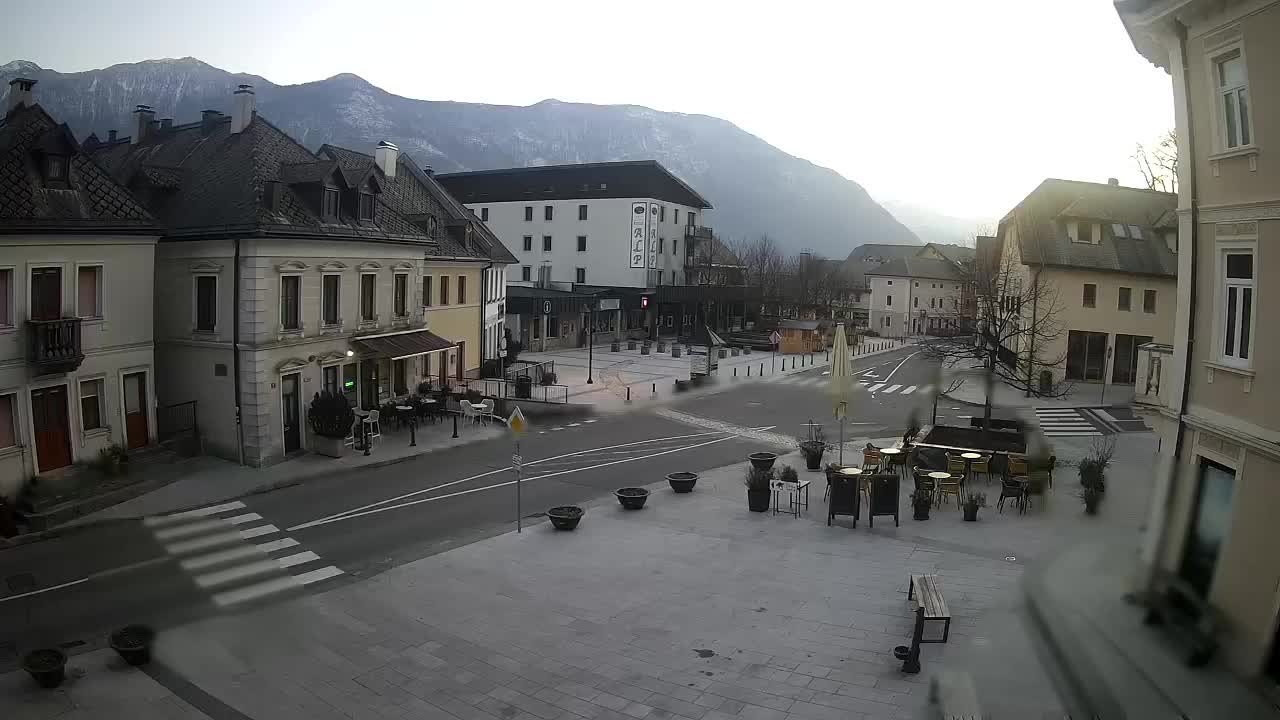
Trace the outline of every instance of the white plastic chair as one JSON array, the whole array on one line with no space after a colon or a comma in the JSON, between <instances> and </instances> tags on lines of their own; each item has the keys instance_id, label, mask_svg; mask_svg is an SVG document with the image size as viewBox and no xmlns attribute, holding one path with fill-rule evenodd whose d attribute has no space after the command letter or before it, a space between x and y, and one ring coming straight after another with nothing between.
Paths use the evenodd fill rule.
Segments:
<instances>
[{"instance_id":1,"label":"white plastic chair","mask_svg":"<svg viewBox=\"0 0 1280 720\"><path fill-rule=\"evenodd\" d=\"M380 438L380 410L371 410L365 418L364 422L368 427L368 437L371 441L376 438Z\"/></svg>"},{"instance_id":2,"label":"white plastic chair","mask_svg":"<svg viewBox=\"0 0 1280 720\"><path fill-rule=\"evenodd\" d=\"M348 434L344 439L344 446L349 447L354 447L357 428L362 421L362 419L357 416L353 418Z\"/></svg>"},{"instance_id":3,"label":"white plastic chair","mask_svg":"<svg viewBox=\"0 0 1280 720\"><path fill-rule=\"evenodd\" d=\"M479 422L479 415L475 405L466 400L460 400L459 403L462 410L464 421Z\"/></svg>"},{"instance_id":4,"label":"white plastic chair","mask_svg":"<svg viewBox=\"0 0 1280 720\"><path fill-rule=\"evenodd\" d=\"M494 416L493 413L495 405L493 398L485 398L481 403L480 417L482 422L485 423L491 422Z\"/></svg>"}]
</instances>

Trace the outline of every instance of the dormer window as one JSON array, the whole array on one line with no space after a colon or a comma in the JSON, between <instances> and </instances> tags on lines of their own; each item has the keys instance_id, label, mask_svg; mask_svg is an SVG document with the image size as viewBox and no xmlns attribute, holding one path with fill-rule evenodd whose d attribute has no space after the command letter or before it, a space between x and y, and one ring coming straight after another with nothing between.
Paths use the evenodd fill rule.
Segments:
<instances>
[{"instance_id":1,"label":"dormer window","mask_svg":"<svg viewBox=\"0 0 1280 720\"><path fill-rule=\"evenodd\" d=\"M322 214L324 219L329 220L337 220L339 212L339 190L332 188L324 188L322 192Z\"/></svg>"},{"instance_id":2,"label":"dormer window","mask_svg":"<svg viewBox=\"0 0 1280 720\"><path fill-rule=\"evenodd\" d=\"M427 232L428 236L434 238L436 234L437 228L437 219L433 216L429 216L427 222Z\"/></svg>"},{"instance_id":3,"label":"dormer window","mask_svg":"<svg viewBox=\"0 0 1280 720\"><path fill-rule=\"evenodd\" d=\"M375 202L373 194L365 192L359 193L358 214L359 219L363 221L372 221L374 218L374 212Z\"/></svg>"},{"instance_id":4,"label":"dormer window","mask_svg":"<svg viewBox=\"0 0 1280 720\"><path fill-rule=\"evenodd\" d=\"M67 157L62 155L46 155L45 170L46 179L57 181L66 181L68 176L68 166Z\"/></svg>"}]
</instances>

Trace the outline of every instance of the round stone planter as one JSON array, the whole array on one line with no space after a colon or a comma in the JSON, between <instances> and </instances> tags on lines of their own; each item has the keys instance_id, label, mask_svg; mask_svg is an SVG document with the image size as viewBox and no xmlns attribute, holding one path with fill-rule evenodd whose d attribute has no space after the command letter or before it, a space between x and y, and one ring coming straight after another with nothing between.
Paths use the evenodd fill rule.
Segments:
<instances>
[{"instance_id":1,"label":"round stone planter","mask_svg":"<svg viewBox=\"0 0 1280 720\"><path fill-rule=\"evenodd\" d=\"M612 342L610 348L611 352L620 352L620 343L616 342Z\"/></svg>"},{"instance_id":2,"label":"round stone planter","mask_svg":"<svg viewBox=\"0 0 1280 720\"><path fill-rule=\"evenodd\" d=\"M631 510L639 510L644 506L650 494L649 490L642 488L629 487L627 488L621 488L615 491L615 495L624 509Z\"/></svg>"},{"instance_id":3,"label":"round stone planter","mask_svg":"<svg viewBox=\"0 0 1280 720\"><path fill-rule=\"evenodd\" d=\"M581 507L575 506L561 506L554 507L546 512L554 528L558 530L575 530L584 514L584 512Z\"/></svg>"},{"instance_id":4,"label":"round stone planter","mask_svg":"<svg viewBox=\"0 0 1280 720\"><path fill-rule=\"evenodd\" d=\"M682 353L681 347L675 346L671 348L671 358L677 358L681 357Z\"/></svg>"},{"instance_id":5,"label":"round stone planter","mask_svg":"<svg viewBox=\"0 0 1280 720\"><path fill-rule=\"evenodd\" d=\"M59 650L51 648L33 650L23 658L22 666L41 687L50 689L58 687L62 683L65 676L66 655Z\"/></svg>"},{"instance_id":6,"label":"round stone planter","mask_svg":"<svg viewBox=\"0 0 1280 720\"><path fill-rule=\"evenodd\" d=\"M677 493L690 493L694 488L699 477L697 473L689 472L675 472L667 475L666 477L673 491Z\"/></svg>"},{"instance_id":7,"label":"round stone planter","mask_svg":"<svg viewBox=\"0 0 1280 720\"><path fill-rule=\"evenodd\" d=\"M139 666L148 663L151 658L151 650L155 634L150 627L142 625L130 625L113 632L109 638L110 645L126 663L132 666Z\"/></svg>"},{"instance_id":8,"label":"round stone planter","mask_svg":"<svg viewBox=\"0 0 1280 720\"><path fill-rule=\"evenodd\" d=\"M754 468L761 470L768 470L772 468L777 458L777 454L770 452L757 452L749 455L748 458Z\"/></svg>"},{"instance_id":9,"label":"round stone planter","mask_svg":"<svg viewBox=\"0 0 1280 720\"><path fill-rule=\"evenodd\" d=\"M747 489L749 510L753 512L765 512L769 509L771 497L771 490L768 489L758 490Z\"/></svg>"},{"instance_id":10,"label":"round stone planter","mask_svg":"<svg viewBox=\"0 0 1280 720\"><path fill-rule=\"evenodd\" d=\"M628 341L627 344L627 349L630 350L635 350L637 345L638 344L634 341Z\"/></svg>"},{"instance_id":11,"label":"round stone planter","mask_svg":"<svg viewBox=\"0 0 1280 720\"><path fill-rule=\"evenodd\" d=\"M664 341L659 341L657 344L657 352L662 353L667 351L667 343Z\"/></svg>"}]
</instances>

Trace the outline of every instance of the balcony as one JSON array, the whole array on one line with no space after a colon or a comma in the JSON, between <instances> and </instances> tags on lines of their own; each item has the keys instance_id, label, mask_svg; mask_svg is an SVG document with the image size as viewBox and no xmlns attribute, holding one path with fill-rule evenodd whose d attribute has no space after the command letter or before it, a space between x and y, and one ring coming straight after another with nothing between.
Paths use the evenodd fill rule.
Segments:
<instances>
[{"instance_id":1,"label":"balcony","mask_svg":"<svg viewBox=\"0 0 1280 720\"><path fill-rule=\"evenodd\" d=\"M686 239L711 239L713 236L712 228L708 227L690 225L685 227L685 235Z\"/></svg>"},{"instance_id":2,"label":"balcony","mask_svg":"<svg viewBox=\"0 0 1280 720\"><path fill-rule=\"evenodd\" d=\"M1151 409L1171 408L1171 395L1173 384L1177 381L1172 372L1173 346L1157 343L1147 343L1139 346L1134 391L1134 406L1144 406Z\"/></svg>"},{"instance_id":3,"label":"balcony","mask_svg":"<svg viewBox=\"0 0 1280 720\"><path fill-rule=\"evenodd\" d=\"M28 352L28 361L33 367L37 374L50 374L71 372L79 367L84 358L81 339L81 318L62 318L51 320L31 320L27 322Z\"/></svg>"}]
</instances>

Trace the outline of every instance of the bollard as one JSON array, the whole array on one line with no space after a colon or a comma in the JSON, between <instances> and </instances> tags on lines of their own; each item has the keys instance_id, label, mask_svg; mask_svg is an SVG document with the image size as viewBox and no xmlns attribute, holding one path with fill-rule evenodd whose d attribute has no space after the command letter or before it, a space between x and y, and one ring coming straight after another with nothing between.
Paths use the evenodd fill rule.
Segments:
<instances>
[{"instance_id":1,"label":"bollard","mask_svg":"<svg viewBox=\"0 0 1280 720\"><path fill-rule=\"evenodd\" d=\"M738 368L734 366L733 371L733 377L737 378L737 372Z\"/></svg>"},{"instance_id":2,"label":"bollard","mask_svg":"<svg viewBox=\"0 0 1280 720\"><path fill-rule=\"evenodd\" d=\"M453 431L452 438L458 438L457 414L455 412L453 415Z\"/></svg>"},{"instance_id":3,"label":"bollard","mask_svg":"<svg viewBox=\"0 0 1280 720\"><path fill-rule=\"evenodd\" d=\"M416 447L416 418L410 418L410 434L411 438L410 447Z\"/></svg>"},{"instance_id":4,"label":"bollard","mask_svg":"<svg viewBox=\"0 0 1280 720\"><path fill-rule=\"evenodd\" d=\"M751 370L750 366L747 366L747 377L751 377Z\"/></svg>"},{"instance_id":5,"label":"bollard","mask_svg":"<svg viewBox=\"0 0 1280 720\"><path fill-rule=\"evenodd\" d=\"M362 430L362 438L363 456L370 456L370 450L369 423L361 422Z\"/></svg>"},{"instance_id":6,"label":"bollard","mask_svg":"<svg viewBox=\"0 0 1280 720\"><path fill-rule=\"evenodd\" d=\"M629 403L631 402L631 390L630 386L627 386L626 391L626 402Z\"/></svg>"},{"instance_id":7,"label":"bollard","mask_svg":"<svg viewBox=\"0 0 1280 720\"><path fill-rule=\"evenodd\" d=\"M761 376L763 376L763 363L760 363L759 373L757 373Z\"/></svg>"},{"instance_id":8,"label":"bollard","mask_svg":"<svg viewBox=\"0 0 1280 720\"><path fill-rule=\"evenodd\" d=\"M651 392L653 396L656 396L656 382L653 382L651 388Z\"/></svg>"},{"instance_id":9,"label":"bollard","mask_svg":"<svg viewBox=\"0 0 1280 720\"><path fill-rule=\"evenodd\" d=\"M825 353L825 358L828 362L830 359L830 351L828 348Z\"/></svg>"}]
</instances>

